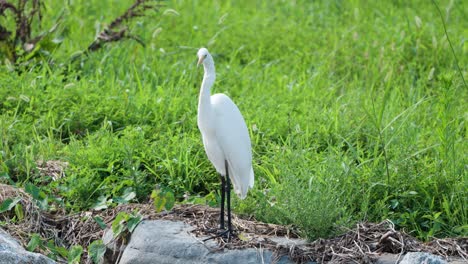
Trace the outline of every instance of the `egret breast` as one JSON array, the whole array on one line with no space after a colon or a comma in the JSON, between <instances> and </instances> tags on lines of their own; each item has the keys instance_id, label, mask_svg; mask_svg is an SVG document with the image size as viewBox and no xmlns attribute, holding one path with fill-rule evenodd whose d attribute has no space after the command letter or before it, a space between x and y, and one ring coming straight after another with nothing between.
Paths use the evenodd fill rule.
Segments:
<instances>
[{"instance_id":1,"label":"egret breast","mask_svg":"<svg viewBox=\"0 0 468 264\"><path fill-rule=\"evenodd\" d=\"M225 173L225 156L217 141L216 136L215 134L207 133L208 134L202 133L202 137L205 150L206 154L207 154L208 158L214 166L216 168L217 172L224 176Z\"/></svg>"}]
</instances>

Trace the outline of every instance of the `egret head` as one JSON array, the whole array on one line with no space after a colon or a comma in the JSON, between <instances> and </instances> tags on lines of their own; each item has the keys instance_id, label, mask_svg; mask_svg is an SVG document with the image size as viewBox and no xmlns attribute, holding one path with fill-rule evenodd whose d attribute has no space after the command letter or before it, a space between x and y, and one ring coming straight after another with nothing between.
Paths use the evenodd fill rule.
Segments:
<instances>
[{"instance_id":1,"label":"egret head","mask_svg":"<svg viewBox=\"0 0 468 264\"><path fill-rule=\"evenodd\" d=\"M205 59L210 58L211 58L211 56L206 48L200 48L198 52L197 51L198 61L197 66L198 66L205 63L206 60L206 62L210 61Z\"/></svg>"}]
</instances>

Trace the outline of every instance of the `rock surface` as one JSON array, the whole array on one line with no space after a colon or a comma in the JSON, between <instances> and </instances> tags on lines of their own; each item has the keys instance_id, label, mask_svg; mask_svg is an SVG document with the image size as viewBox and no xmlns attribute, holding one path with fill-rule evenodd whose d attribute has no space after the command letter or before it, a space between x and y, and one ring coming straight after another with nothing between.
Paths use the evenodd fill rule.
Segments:
<instances>
[{"instance_id":1,"label":"rock surface","mask_svg":"<svg viewBox=\"0 0 468 264\"><path fill-rule=\"evenodd\" d=\"M252 248L239 250L219 250L219 246L212 240L202 243L203 238L195 237L191 232L194 228L183 222L179 222L163 220L148 220L140 223L138 227L134 230L129 243L126 247L118 264L123 264L138 263L142 264L159 263L163 264L170 263L178 264L187 263L199 264L204 263L247 263L277 263L281 264L294 263L288 256L283 256L276 260L273 251ZM431 264L459 264L464 262L457 260L445 261L442 257L422 252L410 252L400 257L394 254L383 254L377 259L376 263L381 264L418 264L422 263ZM298 245L306 241L299 239L289 239L278 237L273 239L277 239L277 244Z\"/></svg>"},{"instance_id":2,"label":"rock surface","mask_svg":"<svg viewBox=\"0 0 468 264\"><path fill-rule=\"evenodd\" d=\"M396 264L398 260L398 255L392 254L384 254L380 255L376 262L376 264Z\"/></svg>"},{"instance_id":3,"label":"rock surface","mask_svg":"<svg viewBox=\"0 0 468 264\"><path fill-rule=\"evenodd\" d=\"M377 259L376 264L397 264L395 263L402 264L466 264L466 262L459 258L452 258L448 261L444 260L442 257L428 253L424 252L409 252L399 258L397 254L383 254Z\"/></svg>"},{"instance_id":4,"label":"rock surface","mask_svg":"<svg viewBox=\"0 0 468 264\"><path fill-rule=\"evenodd\" d=\"M266 263L271 263L275 260L272 252L268 250L255 249L233 250L227 250L217 251L218 247L214 241L210 240L203 244L199 238L195 238L190 232L193 228L185 223L159 220L141 222L132 235L131 239L125 250L119 263L123 264L138 263L142 264L159 263L163 264L168 263L174 264L191 263L195 264L202 263L222 263L231 264L243 263L247 264ZM276 263L280 264L293 263L287 256L278 259Z\"/></svg>"},{"instance_id":5,"label":"rock surface","mask_svg":"<svg viewBox=\"0 0 468 264\"><path fill-rule=\"evenodd\" d=\"M429 264L447 264L447 261L438 256L423 252L408 252L403 258L400 263L401 264L418 264L422 263Z\"/></svg>"},{"instance_id":6,"label":"rock surface","mask_svg":"<svg viewBox=\"0 0 468 264\"><path fill-rule=\"evenodd\" d=\"M17 241L7 233L4 230L0 229L0 264L46 264L52 264L56 262L52 260L43 255L27 251L22 247L18 241Z\"/></svg>"}]
</instances>

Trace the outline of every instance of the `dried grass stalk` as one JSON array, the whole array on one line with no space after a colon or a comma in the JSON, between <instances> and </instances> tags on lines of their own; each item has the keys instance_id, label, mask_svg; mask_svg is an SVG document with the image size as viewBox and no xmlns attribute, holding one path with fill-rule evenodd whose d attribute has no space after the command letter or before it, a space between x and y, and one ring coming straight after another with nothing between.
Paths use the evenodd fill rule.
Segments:
<instances>
[{"instance_id":1,"label":"dried grass stalk","mask_svg":"<svg viewBox=\"0 0 468 264\"><path fill-rule=\"evenodd\" d=\"M162 8L161 0L136 0L134 4L127 9L123 14L112 21L107 28L100 32L95 40L88 46L87 51L90 52L95 51L101 48L104 43L114 42L119 41L125 39L131 39L135 40L144 46L144 42L137 36L130 34L128 26L123 25L127 22L134 18L143 16L145 12L149 10L153 10L157 11L161 6Z\"/></svg>"},{"instance_id":2,"label":"dried grass stalk","mask_svg":"<svg viewBox=\"0 0 468 264\"><path fill-rule=\"evenodd\" d=\"M273 250L277 259L282 255L289 255L296 263L304 263L310 261L316 261L320 263L374 263L380 254L384 253L403 254L407 252L422 251L438 255L447 258L455 256L467 260L468 238L455 238L435 239L428 243L423 243L403 232L396 230L394 225L391 221L387 220L377 224L365 222L357 224L356 227L339 236L328 239L321 239L311 242L299 239L297 233L293 227L263 223L251 218L246 219L233 214L233 227L240 235L228 242L221 238L216 238L218 247L211 250L252 248ZM142 204L128 204L101 211L89 211L68 215L62 210L52 214L40 211L26 192L7 185L0 185L0 203L8 198L21 197L21 202L25 209L25 218L21 221L6 225L6 230L26 245L31 233L38 233L47 238L55 240L58 245L68 247L72 245L81 245L85 251L82 260L85 264L88 260L86 250L90 242L102 238L103 232L93 217L100 216L109 227L119 211L129 213L135 212L143 215L145 219L161 219L186 222L194 227L192 232L197 236L210 236L207 230L218 228L219 209L200 205L178 205L168 212L155 213L152 203ZM0 213L0 220L8 222L12 216L10 212Z\"/></svg>"}]
</instances>

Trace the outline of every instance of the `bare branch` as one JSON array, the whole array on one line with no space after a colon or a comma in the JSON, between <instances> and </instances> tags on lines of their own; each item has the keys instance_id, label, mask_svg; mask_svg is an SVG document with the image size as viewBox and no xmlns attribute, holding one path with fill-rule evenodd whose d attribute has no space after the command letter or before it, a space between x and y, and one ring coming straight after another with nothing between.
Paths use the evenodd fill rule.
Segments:
<instances>
[{"instance_id":1,"label":"bare branch","mask_svg":"<svg viewBox=\"0 0 468 264\"><path fill-rule=\"evenodd\" d=\"M104 43L115 42L126 39L131 39L135 40L143 46L145 46L142 40L137 36L130 34L127 26L122 27L123 24L127 22L136 17L140 17L144 15L146 11L151 10L158 10L158 8L162 7L161 0L136 0L134 4L127 9L122 15L116 18L111 22L109 26L99 33L97 38L88 46L87 51L90 52L95 51L101 48Z\"/></svg>"}]
</instances>

